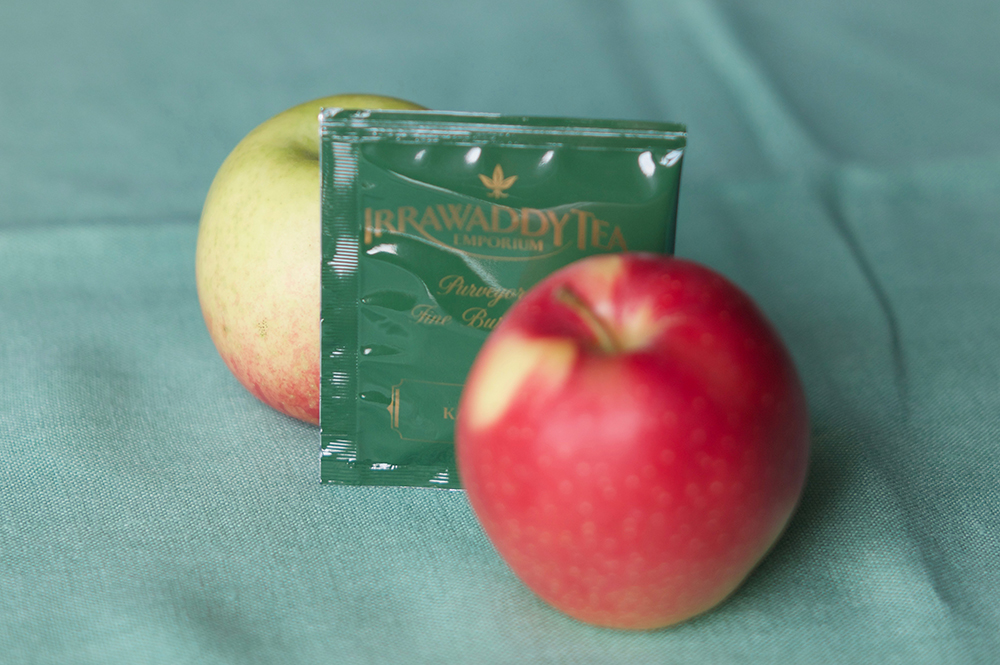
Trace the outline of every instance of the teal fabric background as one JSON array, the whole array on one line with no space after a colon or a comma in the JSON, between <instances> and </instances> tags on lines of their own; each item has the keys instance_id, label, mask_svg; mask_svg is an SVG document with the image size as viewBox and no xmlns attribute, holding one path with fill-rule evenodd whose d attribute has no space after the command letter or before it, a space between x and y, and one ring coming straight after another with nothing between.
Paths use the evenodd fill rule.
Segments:
<instances>
[{"instance_id":1,"label":"teal fabric background","mask_svg":"<svg viewBox=\"0 0 1000 665\"><path fill-rule=\"evenodd\" d=\"M0 664L189 663L1000 663L1000 424L1000 57L1000 6L993 0L808 0L441 1L425 3L310 1L5 0L0 6ZM200 208L215 171L242 135L273 114L314 97L351 90L391 94L443 109L683 121L690 131L679 217L678 252L726 273L755 297L783 334L801 370L812 408L814 455L803 503L783 539L737 593L715 611L669 630L629 634L581 625L546 607L518 582L490 548L461 492L320 486L318 482L318 433L259 404L233 379L216 353L202 321L194 285L194 252Z\"/></svg>"}]
</instances>

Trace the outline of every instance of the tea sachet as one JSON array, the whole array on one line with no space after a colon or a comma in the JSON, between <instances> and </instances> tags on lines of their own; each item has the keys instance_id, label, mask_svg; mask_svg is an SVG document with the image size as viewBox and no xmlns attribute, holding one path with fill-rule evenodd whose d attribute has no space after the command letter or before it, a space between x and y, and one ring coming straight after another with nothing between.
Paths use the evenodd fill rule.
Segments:
<instances>
[{"instance_id":1,"label":"tea sachet","mask_svg":"<svg viewBox=\"0 0 1000 665\"><path fill-rule=\"evenodd\" d=\"M482 343L501 317L530 287L555 270L587 255L627 251L672 252L686 132L681 124L502 116L493 114L325 109L321 117L322 246L321 481L357 485L395 485L458 488L452 434L464 379Z\"/></svg>"}]
</instances>

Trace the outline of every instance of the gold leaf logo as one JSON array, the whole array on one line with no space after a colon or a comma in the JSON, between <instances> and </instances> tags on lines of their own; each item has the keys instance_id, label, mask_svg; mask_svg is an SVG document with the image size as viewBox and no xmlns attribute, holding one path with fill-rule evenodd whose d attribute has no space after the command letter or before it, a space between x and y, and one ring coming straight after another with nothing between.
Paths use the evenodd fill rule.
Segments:
<instances>
[{"instance_id":1,"label":"gold leaf logo","mask_svg":"<svg viewBox=\"0 0 1000 665\"><path fill-rule=\"evenodd\" d=\"M504 171L498 163L493 170L492 179L482 174L478 174L480 179L484 185L491 190L489 196L497 199L509 196L504 190L509 189L518 178L516 175L504 178Z\"/></svg>"}]
</instances>

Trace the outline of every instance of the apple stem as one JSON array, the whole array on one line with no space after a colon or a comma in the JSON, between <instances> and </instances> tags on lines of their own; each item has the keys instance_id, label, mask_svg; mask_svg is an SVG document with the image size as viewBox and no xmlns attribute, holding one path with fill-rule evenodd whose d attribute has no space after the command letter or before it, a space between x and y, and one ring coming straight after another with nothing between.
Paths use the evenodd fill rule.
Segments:
<instances>
[{"instance_id":1,"label":"apple stem","mask_svg":"<svg viewBox=\"0 0 1000 665\"><path fill-rule=\"evenodd\" d=\"M609 354L619 353L623 347L611 328L601 318L596 315L588 304L576 293L566 285L561 285L556 289L555 294L556 299L570 308L580 317L591 331L596 339L601 350Z\"/></svg>"}]
</instances>

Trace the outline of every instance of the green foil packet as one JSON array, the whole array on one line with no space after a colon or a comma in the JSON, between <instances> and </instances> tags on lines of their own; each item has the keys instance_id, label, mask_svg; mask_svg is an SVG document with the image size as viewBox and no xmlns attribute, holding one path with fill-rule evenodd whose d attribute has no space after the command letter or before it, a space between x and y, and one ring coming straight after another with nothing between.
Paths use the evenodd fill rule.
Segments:
<instances>
[{"instance_id":1,"label":"green foil packet","mask_svg":"<svg viewBox=\"0 0 1000 665\"><path fill-rule=\"evenodd\" d=\"M590 254L627 251L672 252L682 159L686 141L685 127L677 124L501 116L493 114L325 109L321 116L322 246L321 481L355 485L393 485L460 488L454 459L453 426L464 379L482 343L504 314L530 287L555 270Z\"/></svg>"}]
</instances>

